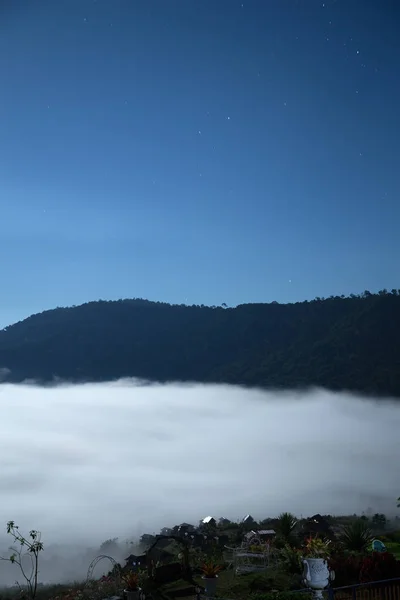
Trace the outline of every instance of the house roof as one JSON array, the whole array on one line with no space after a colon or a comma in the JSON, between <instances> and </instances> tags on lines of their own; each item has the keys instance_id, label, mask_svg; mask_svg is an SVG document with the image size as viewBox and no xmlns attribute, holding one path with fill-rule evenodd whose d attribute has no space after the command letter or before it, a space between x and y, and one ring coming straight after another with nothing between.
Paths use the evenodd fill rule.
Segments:
<instances>
[{"instance_id":1,"label":"house roof","mask_svg":"<svg viewBox=\"0 0 400 600\"><path fill-rule=\"evenodd\" d=\"M256 532L260 535L276 535L276 531L273 529L266 529L264 530L260 530Z\"/></svg>"},{"instance_id":2,"label":"house roof","mask_svg":"<svg viewBox=\"0 0 400 600\"><path fill-rule=\"evenodd\" d=\"M330 526L328 521L323 517L319 514L316 514L311 517L306 521L307 525L307 526L314 525L325 528L329 528Z\"/></svg>"},{"instance_id":3,"label":"house roof","mask_svg":"<svg viewBox=\"0 0 400 600\"><path fill-rule=\"evenodd\" d=\"M208 516L206 517L202 520L203 525L204 524L208 524L215 520L212 516Z\"/></svg>"},{"instance_id":4,"label":"house roof","mask_svg":"<svg viewBox=\"0 0 400 600\"><path fill-rule=\"evenodd\" d=\"M126 562L131 561L139 562L146 559L146 554L137 555L133 554L130 554L125 560Z\"/></svg>"},{"instance_id":5,"label":"house roof","mask_svg":"<svg viewBox=\"0 0 400 600\"><path fill-rule=\"evenodd\" d=\"M247 515L243 518L243 522L250 521L254 521L253 517L249 514Z\"/></svg>"},{"instance_id":6,"label":"house roof","mask_svg":"<svg viewBox=\"0 0 400 600\"><path fill-rule=\"evenodd\" d=\"M327 523L327 520L319 514L316 514L311 517L310 517L309 521L313 521L317 523Z\"/></svg>"},{"instance_id":7,"label":"house roof","mask_svg":"<svg viewBox=\"0 0 400 600\"><path fill-rule=\"evenodd\" d=\"M271 529L269 530L256 530L258 531L253 530L245 534L245 537L246 539L250 539L254 537L265 535L276 535L276 534L275 530Z\"/></svg>"}]
</instances>

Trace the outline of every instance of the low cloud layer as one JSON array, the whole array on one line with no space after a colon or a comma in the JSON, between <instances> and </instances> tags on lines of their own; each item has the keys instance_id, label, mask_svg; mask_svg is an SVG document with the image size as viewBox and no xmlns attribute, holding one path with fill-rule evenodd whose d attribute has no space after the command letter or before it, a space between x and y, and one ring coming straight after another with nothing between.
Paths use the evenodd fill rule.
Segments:
<instances>
[{"instance_id":1,"label":"low cloud layer","mask_svg":"<svg viewBox=\"0 0 400 600\"><path fill-rule=\"evenodd\" d=\"M0 489L1 493L0 524L12 519L27 529L41 529L45 542L95 545L107 538L137 536L144 531L158 531L160 527L185 521L195 522L207 514L237 519L249 512L256 517L272 516L287 510L305 516L316 512L338 514L360 513L370 508L393 515L400 490L399 432L400 428L400 402L374 401L318 390L302 394L253 391L228 386L142 385L124 380L115 384L64 386L44 389L34 386L0 385Z\"/></svg>"}]
</instances>

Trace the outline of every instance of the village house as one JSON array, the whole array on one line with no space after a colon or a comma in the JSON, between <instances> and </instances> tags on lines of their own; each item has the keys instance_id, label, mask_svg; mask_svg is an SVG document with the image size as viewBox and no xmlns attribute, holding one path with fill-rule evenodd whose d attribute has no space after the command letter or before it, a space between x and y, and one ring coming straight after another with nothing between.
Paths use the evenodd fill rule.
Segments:
<instances>
[{"instance_id":1,"label":"village house","mask_svg":"<svg viewBox=\"0 0 400 600\"><path fill-rule=\"evenodd\" d=\"M245 539L249 540L253 537L257 537L260 541L265 542L272 540L276 535L276 534L275 530L271 529L263 529L259 530L252 530L244 535Z\"/></svg>"},{"instance_id":2,"label":"village house","mask_svg":"<svg viewBox=\"0 0 400 600\"><path fill-rule=\"evenodd\" d=\"M216 525L216 520L212 516L208 516L206 517L200 521L200 526L213 527L217 526Z\"/></svg>"},{"instance_id":3,"label":"village house","mask_svg":"<svg viewBox=\"0 0 400 600\"><path fill-rule=\"evenodd\" d=\"M303 527L303 535L306 537L316 537L314 536L326 537L332 540L335 536L328 520L319 514L315 514L304 522Z\"/></svg>"}]
</instances>

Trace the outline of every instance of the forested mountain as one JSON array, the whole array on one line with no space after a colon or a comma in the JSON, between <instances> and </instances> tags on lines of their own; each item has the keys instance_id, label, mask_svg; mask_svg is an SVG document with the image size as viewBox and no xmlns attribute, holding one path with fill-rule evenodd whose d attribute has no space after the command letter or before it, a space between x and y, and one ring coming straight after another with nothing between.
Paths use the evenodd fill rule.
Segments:
<instances>
[{"instance_id":1,"label":"forested mountain","mask_svg":"<svg viewBox=\"0 0 400 600\"><path fill-rule=\"evenodd\" d=\"M0 331L0 367L9 370L6 380L15 382L33 378L47 383L55 377L75 381L101 381L130 376L160 381L177 381L222 382L255 386L289 388L317 385L333 389L347 389L368 393L400 396L400 290L383 291L378 294L363 293L359 296L336 297L292 304L245 304L234 308L174 305L143 300L98 301L71 308L58 308L35 315Z\"/></svg>"}]
</instances>

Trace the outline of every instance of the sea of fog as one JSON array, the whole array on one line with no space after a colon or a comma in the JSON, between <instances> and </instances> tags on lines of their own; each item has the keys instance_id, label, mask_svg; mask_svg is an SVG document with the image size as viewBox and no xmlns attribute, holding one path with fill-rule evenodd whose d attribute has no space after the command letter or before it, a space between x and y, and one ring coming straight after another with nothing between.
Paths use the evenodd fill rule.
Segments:
<instances>
[{"instance_id":1,"label":"sea of fog","mask_svg":"<svg viewBox=\"0 0 400 600\"><path fill-rule=\"evenodd\" d=\"M46 546L57 544L74 555L77 547L96 547L107 538L136 539L143 532L158 532L160 528L185 521L195 523L206 515L224 516L236 521L249 512L256 518L274 516L283 511L305 516L315 513L349 514L372 510L394 515L400 490L400 402L364 399L347 393L333 393L318 389L303 393L250 390L237 387L210 385L148 385L133 381L122 381L112 384L92 384L43 388L33 385L0 385L0 531L8 520L14 520L23 529L40 529ZM53 564L52 576L61 576ZM6 543L0 535L0 547ZM4 563L0 563L0 580Z\"/></svg>"}]
</instances>

